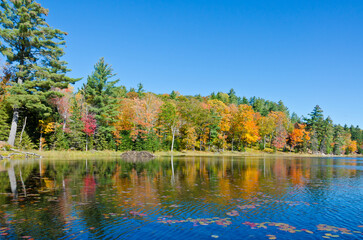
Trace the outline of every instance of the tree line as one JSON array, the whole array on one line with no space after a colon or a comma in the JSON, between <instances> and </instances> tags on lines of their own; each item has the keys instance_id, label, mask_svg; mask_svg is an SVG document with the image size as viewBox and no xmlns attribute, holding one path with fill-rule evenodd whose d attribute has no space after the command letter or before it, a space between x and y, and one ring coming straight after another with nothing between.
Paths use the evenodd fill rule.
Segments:
<instances>
[{"instance_id":1,"label":"tree line","mask_svg":"<svg viewBox=\"0 0 363 240\"><path fill-rule=\"evenodd\" d=\"M142 84L130 89L120 85L110 65L102 57L95 65L93 71L79 90L74 90L71 84L79 80L68 77L67 63L61 60L64 54L65 32L50 27L44 20L49 11L33 0L1 1L1 10L0 51L7 61L2 66L0 88L0 139L18 147L30 149L63 150L71 149L78 150L141 150L158 151L162 150L231 151L244 151L248 147L258 148L267 152L280 151L319 153L340 155L363 152L363 132L359 127L335 125L329 117L325 118L322 109L317 105L307 117L298 117L295 113L291 114L282 101L276 102L254 97L250 98L238 97L232 88L228 93L219 92L204 96L185 96L176 91L166 94L157 94L144 91Z\"/></svg>"}]
</instances>

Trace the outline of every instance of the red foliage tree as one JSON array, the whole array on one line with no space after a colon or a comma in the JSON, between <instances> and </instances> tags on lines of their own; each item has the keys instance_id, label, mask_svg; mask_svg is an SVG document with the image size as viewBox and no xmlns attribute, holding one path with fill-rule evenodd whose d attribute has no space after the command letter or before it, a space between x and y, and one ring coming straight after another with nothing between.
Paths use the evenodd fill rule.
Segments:
<instances>
[{"instance_id":1,"label":"red foliage tree","mask_svg":"<svg viewBox=\"0 0 363 240\"><path fill-rule=\"evenodd\" d=\"M93 114L87 114L81 119L84 124L84 127L83 132L86 133L87 136L90 136L94 134L97 126L96 124L96 120Z\"/></svg>"}]
</instances>

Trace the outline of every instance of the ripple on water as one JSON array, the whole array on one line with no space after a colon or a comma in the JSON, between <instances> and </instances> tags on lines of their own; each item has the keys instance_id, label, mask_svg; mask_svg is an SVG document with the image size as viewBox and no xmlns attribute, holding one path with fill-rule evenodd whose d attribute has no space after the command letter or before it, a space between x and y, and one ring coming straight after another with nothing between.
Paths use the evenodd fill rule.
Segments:
<instances>
[{"instance_id":1,"label":"ripple on water","mask_svg":"<svg viewBox=\"0 0 363 240\"><path fill-rule=\"evenodd\" d=\"M18 194L13 193L7 172L0 172L0 178L3 182L0 189L0 215L0 236L16 239L23 236L38 239L209 239L213 238L230 239L316 239L340 237L348 239L362 239L362 209L363 187L360 160L351 159L347 160L305 159L269 159L265 160L242 158L232 160L226 157L222 161L218 158L197 158L198 161L185 161L174 157L173 171L167 159L137 164L118 161L89 161L86 165L81 162L43 162L40 170L39 162L15 168L15 176L19 176L21 168L23 183L16 179Z\"/></svg>"}]
</instances>

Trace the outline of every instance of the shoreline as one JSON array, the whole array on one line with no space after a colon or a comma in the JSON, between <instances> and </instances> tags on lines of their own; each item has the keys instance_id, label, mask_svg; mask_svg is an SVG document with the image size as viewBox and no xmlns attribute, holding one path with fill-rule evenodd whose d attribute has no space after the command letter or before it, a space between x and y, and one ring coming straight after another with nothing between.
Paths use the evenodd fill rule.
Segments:
<instances>
[{"instance_id":1,"label":"shoreline","mask_svg":"<svg viewBox=\"0 0 363 240\"><path fill-rule=\"evenodd\" d=\"M267 153L262 151L254 150L249 149L249 151L243 152L237 152L227 151L223 152L191 151L181 151L183 152L175 151L172 153L169 151L163 151L153 153L157 157L167 157L171 156L178 157L193 157L210 156L241 157L302 157L300 158L315 157L323 158L330 157L339 157L356 158L363 157L363 155L356 154L354 155L325 155L319 154L297 153L283 152ZM76 160L82 158L92 159L103 158L113 158L120 157L123 152L115 151L50 151L28 151L34 153L41 155L43 159L54 159L56 158L64 160ZM13 151L0 151L0 155L5 156L9 155ZM25 159L25 157L17 157L12 159Z\"/></svg>"}]
</instances>

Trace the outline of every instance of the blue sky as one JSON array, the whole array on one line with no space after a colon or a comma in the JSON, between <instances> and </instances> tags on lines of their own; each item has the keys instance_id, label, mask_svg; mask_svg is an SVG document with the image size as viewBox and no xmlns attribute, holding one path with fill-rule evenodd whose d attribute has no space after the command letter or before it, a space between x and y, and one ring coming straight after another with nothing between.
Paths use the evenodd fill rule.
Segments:
<instances>
[{"instance_id":1,"label":"blue sky","mask_svg":"<svg viewBox=\"0 0 363 240\"><path fill-rule=\"evenodd\" d=\"M290 111L305 116L318 104L323 108L325 116L331 116L335 123L363 126L362 98L363 94L363 1L337 0L307 0L303 1L287 0L252 0L248 1L216 0L123 0L119 1L111 0L61 0L41 0L41 4L50 10L47 20L52 26L68 32L66 54L65 58L72 70L70 76L84 78L76 87L81 86L93 69L93 65L102 57L111 65L123 85L136 88L137 84L141 82L146 90L158 93L169 93L174 89L185 95L208 95L212 92L227 92L233 87L239 96L256 96L275 101L281 100L289 107Z\"/></svg>"}]
</instances>

